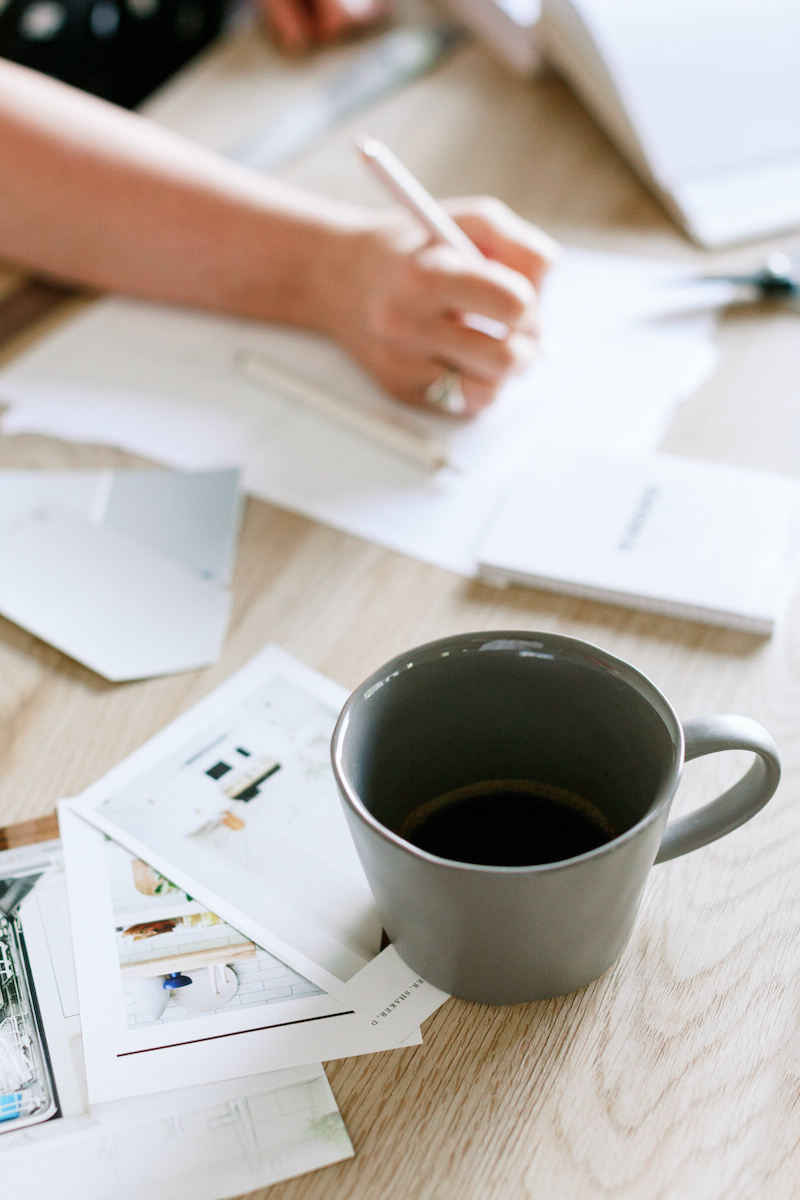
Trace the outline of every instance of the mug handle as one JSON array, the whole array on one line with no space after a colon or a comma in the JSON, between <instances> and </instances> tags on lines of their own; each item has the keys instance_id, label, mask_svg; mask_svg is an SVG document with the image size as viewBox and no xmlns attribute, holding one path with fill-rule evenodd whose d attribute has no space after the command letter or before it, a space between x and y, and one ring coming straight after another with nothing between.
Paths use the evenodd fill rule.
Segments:
<instances>
[{"instance_id":1,"label":"mug handle","mask_svg":"<svg viewBox=\"0 0 800 1200\"><path fill-rule=\"evenodd\" d=\"M753 751L757 757L745 775L733 786L716 799L684 817L668 822L655 863L664 862L699 848L729 833L748 820L765 805L774 793L779 783L781 771L777 748L772 738L760 724L748 718L728 714L689 720L684 725L686 762L714 752L737 749Z\"/></svg>"}]
</instances>

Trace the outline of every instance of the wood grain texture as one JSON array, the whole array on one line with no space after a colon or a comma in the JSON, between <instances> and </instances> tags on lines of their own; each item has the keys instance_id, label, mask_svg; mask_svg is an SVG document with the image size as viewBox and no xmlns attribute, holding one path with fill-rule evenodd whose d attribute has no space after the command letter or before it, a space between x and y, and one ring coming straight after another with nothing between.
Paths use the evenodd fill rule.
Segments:
<instances>
[{"instance_id":1,"label":"wood grain texture","mask_svg":"<svg viewBox=\"0 0 800 1200\"><path fill-rule=\"evenodd\" d=\"M651 675L684 717L719 711L741 712L765 723L783 751L786 778L775 800L753 822L713 846L653 870L632 940L614 970L579 993L549 1002L495 1009L451 1001L427 1023L423 1047L330 1064L329 1075L357 1151L353 1161L268 1189L269 1200L758 1200L796 1197L800 1162L800 594L771 640L521 589L495 591L250 500L237 564L234 615L222 660L209 670L139 683L112 686L6 622L0 622L0 821L49 813L57 797L78 791L239 667L270 640L350 687L397 651L439 636L475 629L550 629L598 642ZM800 247L795 237L708 257L687 242L555 75L524 82L509 76L474 46L370 114L369 130L393 146L436 194L491 191L572 243L718 265L750 266L775 245ZM664 445L669 451L800 474L800 318L795 314L752 308L727 318L720 335L721 369L680 411ZM284 172L284 177L346 199L380 198L357 166L349 144L358 120ZM118 452L24 437L0 439L0 466L96 466L136 461ZM742 770L743 754L691 763L675 806L678 812L709 798ZM241 51L243 68L265 52ZM276 65L276 88L284 87L287 68Z\"/></svg>"},{"instance_id":2,"label":"wood grain texture","mask_svg":"<svg viewBox=\"0 0 800 1200\"><path fill-rule=\"evenodd\" d=\"M58 839L59 835L58 821L55 812L49 816L22 821L9 826L0 827L0 850L6 850L50 840Z\"/></svg>"}]
</instances>

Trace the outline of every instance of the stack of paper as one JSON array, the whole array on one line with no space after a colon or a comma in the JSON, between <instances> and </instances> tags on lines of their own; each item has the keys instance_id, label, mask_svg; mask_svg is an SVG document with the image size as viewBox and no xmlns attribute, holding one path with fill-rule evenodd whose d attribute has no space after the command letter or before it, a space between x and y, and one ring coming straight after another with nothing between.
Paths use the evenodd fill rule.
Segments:
<instances>
[{"instance_id":1,"label":"stack of paper","mask_svg":"<svg viewBox=\"0 0 800 1200\"><path fill-rule=\"evenodd\" d=\"M380 952L381 925L347 828L332 776L328 746L344 691L273 646L76 799L59 805L69 909L67 917L56 846L42 860L53 869L36 883L20 913L63 1116L0 1136L0 1164L4 1181L26 1179L26 1195L46 1197L45 1172L32 1153L44 1141L54 1162L70 1164L101 1143L109 1160L96 1179L75 1175L75 1200L106 1200L112 1171L123 1171L138 1132L153 1138L152 1160L127 1174L123 1200L149 1200L183 1193L213 1200L347 1157L352 1151L319 1061L420 1043L419 1024L448 998L406 966L391 947ZM4 878L15 873L0 855L0 905ZM164 1121L178 1119L180 1136L170 1141ZM249 1147L243 1161L232 1164L233 1145ZM79 1029L87 1090L81 1083ZM35 873L29 858L15 872Z\"/></svg>"},{"instance_id":2,"label":"stack of paper","mask_svg":"<svg viewBox=\"0 0 800 1200\"><path fill-rule=\"evenodd\" d=\"M241 515L237 469L193 473L162 471L0 471L0 613L113 682L189 670L213 663L219 654L228 624L231 600L229 588Z\"/></svg>"}]
</instances>

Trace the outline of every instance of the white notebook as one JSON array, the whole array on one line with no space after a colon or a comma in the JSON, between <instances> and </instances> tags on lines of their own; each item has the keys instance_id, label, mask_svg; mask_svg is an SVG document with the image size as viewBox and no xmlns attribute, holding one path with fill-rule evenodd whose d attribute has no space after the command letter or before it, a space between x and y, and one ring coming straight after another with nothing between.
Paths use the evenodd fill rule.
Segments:
<instances>
[{"instance_id":1,"label":"white notebook","mask_svg":"<svg viewBox=\"0 0 800 1200\"><path fill-rule=\"evenodd\" d=\"M478 551L480 575L496 585L515 583L768 635L787 602L795 577L800 549L800 483L766 473L664 455L634 458L553 449L538 456L516 483L487 532Z\"/></svg>"},{"instance_id":2,"label":"white notebook","mask_svg":"<svg viewBox=\"0 0 800 1200\"><path fill-rule=\"evenodd\" d=\"M696 240L710 248L766 236L800 226L800 3L796 0L602 0L543 0L539 35L545 53L572 84L627 157Z\"/></svg>"}]
</instances>

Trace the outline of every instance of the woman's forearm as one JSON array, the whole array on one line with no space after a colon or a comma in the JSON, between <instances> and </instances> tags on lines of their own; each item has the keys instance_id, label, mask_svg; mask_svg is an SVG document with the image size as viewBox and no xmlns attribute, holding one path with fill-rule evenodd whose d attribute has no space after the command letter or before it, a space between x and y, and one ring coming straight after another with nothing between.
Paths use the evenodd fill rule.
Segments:
<instances>
[{"instance_id":1,"label":"woman's forearm","mask_svg":"<svg viewBox=\"0 0 800 1200\"><path fill-rule=\"evenodd\" d=\"M339 262L361 213L253 173L142 118L0 59L0 257L60 278L119 292L258 318L325 327Z\"/></svg>"},{"instance_id":2,"label":"woman's forearm","mask_svg":"<svg viewBox=\"0 0 800 1200\"><path fill-rule=\"evenodd\" d=\"M495 200L458 201L451 211L486 257L468 263L451 247L429 244L427 232L404 211L359 209L314 196L240 167L140 117L0 59L0 257L58 278L125 294L323 331L336 339L392 394L410 403L422 403L443 372L459 374L469 413L490 403L507 375L527 363L535 351L537 289L554 251L550 239ZM488 316L506 335L495 338L475 327L469 314Z\"/></svg>"}]
</instances>

